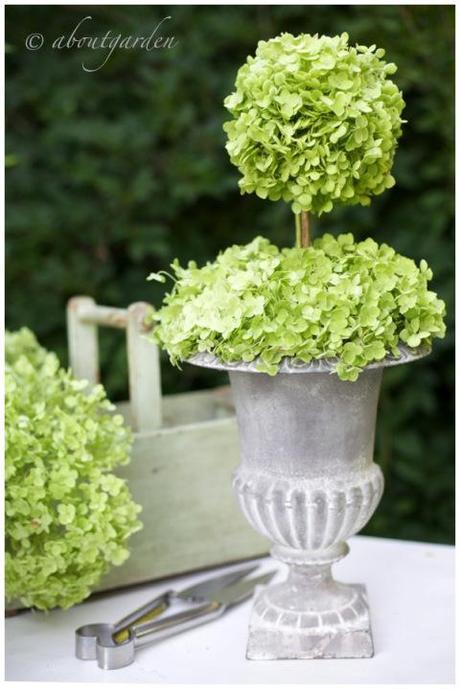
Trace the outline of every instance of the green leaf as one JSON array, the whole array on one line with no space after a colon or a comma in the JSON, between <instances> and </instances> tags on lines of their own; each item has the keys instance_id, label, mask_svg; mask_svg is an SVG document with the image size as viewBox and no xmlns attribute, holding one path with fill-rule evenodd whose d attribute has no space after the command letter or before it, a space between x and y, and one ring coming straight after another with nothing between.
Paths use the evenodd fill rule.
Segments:
<instances>
[{"instance_id":1,"label":"green leaf","mask_svg":"<svg viewBox=\"0 0 460 689\"><path fill-rule=\"evenodd\" d=\"M156 281L161 283L165 283L166 279L164 274L163 274L152 272L146 277L147 281Z\"/></svg>"}]
</instances>

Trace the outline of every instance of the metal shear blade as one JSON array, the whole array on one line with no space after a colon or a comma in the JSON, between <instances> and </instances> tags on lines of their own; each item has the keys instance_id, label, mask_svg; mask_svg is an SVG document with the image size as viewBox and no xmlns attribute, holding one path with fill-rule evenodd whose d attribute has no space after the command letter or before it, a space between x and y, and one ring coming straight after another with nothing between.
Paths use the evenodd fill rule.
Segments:
<instances>
[{"instance_id":1,"label":"metal shear blade","mask_svg":"<svg viewBox=\"0 0 460 689\"><path fill-rule=\"evenodd\" d=\"M111 634L105 634L98 638L96 648L98 665L103 669L115 669L120 668L133 662L136 647L151 641L162 639L215 619L224 613L227 608L242 602L252 595L256 586L266 584L273 577L274 571L258 577L237 581L233 577L233 582L217 590L212 591L207 600L203 600L202 604L143 624L135 624L130 627L128 638L121 642L117 642Z\"/></svg>"},{"instance_id":2,"label":"metal shear blade","mask_svg":"<svg viewBox=\"0 0 460 689\"><path fill-rule=\"evenodd\" d=\"M211 577L201 582L176 593L176 597L187 600L198 602L209 600L215 592L218 592L248 575L257 569L259 565L251 565L251 566L225 573L223 575Z\"/></svg>"},{"instance_id":3,"label":"metal shear blade","mask_svg":"<svg viewBox=\"0 0 460 689\"><path fill-rule=\"evenodd\" d=\"M168 608L172 600L176 598L191 602L198 602L206 600L215 591L225 587L250 573L256 569L257 565L253 565L218 576L209 578L179 592L171 591L166 591L130 613L114 624L106 623L96 623L84 625L77 629L75 635L75 653L77 658L84 660L95 660L97 656L96 647L99 636L105 640L113 637L116 642L120 643L130 638L129 630L132 625L145 623L156 618Z\"/></svg>"}]
</instances>

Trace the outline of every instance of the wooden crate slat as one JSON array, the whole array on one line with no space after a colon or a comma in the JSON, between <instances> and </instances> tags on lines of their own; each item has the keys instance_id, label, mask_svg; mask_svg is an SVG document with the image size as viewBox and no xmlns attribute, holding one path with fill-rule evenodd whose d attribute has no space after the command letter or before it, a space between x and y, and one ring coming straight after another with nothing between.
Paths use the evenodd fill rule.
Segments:
<instances>
[{"instance_id":1,"label":"wooden crate slat","mask_svg":"<svg viewBox=\"0 0 460 689\"><path fill-rule=\"evenodd\" d=\"M146 507L140 517L145 527L130 539L131 556L123 566L112 569L101 583L100 590L131 584L265 554L269 549L269 542L252 530L241 513L234 498L231 484L232 472L239 462L237 427L235 419L231 418L160 431L156 433L137 436L135 443L135 462L117 470L117 474L127 479L135 500Z\"/></svg>"}]
</instances>

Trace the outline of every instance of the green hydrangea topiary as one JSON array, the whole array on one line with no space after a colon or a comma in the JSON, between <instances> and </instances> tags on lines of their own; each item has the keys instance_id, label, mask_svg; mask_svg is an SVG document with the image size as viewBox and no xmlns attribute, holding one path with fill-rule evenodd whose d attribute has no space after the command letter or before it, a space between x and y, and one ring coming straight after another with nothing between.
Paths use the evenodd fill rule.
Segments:
<instances>
[{"instance_id":1,"label":"green hydrangea topiary","mask_svg":"<svg viewBox=\"0 0 460 689\"><path fill-rule=\"evenodd\" d=\"M372 238L355 244L352 234L342 234L336 239L326 233L307 249L291 248L280 250L260 236L245 246L233 246L221 253L214 262L199 268L192 261L185 270L175 261L172 265L177 280L171 293L165 296L163 308L151 315L155 325L151 337L168 351L172 363L176 364L199 352L211 352L225 362L252 361L259 357L258 370L275 376L283 357L295 357L305 362L326 357L338 357L336 372L341 379L355 381L366 364L385 358L386 353L399 354L398 343L402 342L411 347L430 344L433 337L444 337L445 304L426 286L433 275L424 260L417 266L413 260L399 255L386 244L378 245ZM164 281L164 274L152 274L149 278Z\"/></svg>"},{"instance_id":2,"label":"green hydrangea topiary","mask_svg":"<svg viewBox=\"0 0 460 689\"><path fill-rule=\"evenodd\" d=\"M98 385L86 392L87 382L74 380L70 373L60 367L57 357L40 347L32 333L24 328L18 332L6 334L6 457L5 470L6 594L9 599L20 599L24 605L46 610L57 606L66 608L84 599L111 565L120 565L128 556L126 538L142 527L136 516L141 508L133 502L125 482L111 473L114 466L128 463L132 437L121 416L110 414L115 407L107 400L102 386Z\"/></svg>"},{"instance_id":3,"label":"green hydrangea topiary","mask_svg":"<svg viewBox=\"0 0 460 689\"><path fill-rule=\"evenodd\" d=\"M302 34L298 36L284 33L274 39L259 42L255 57L249 57L237 74L235 92L228 96L224 103L235 119L225 123L224 128L228 135L227 149L232 163L238 167L242 175L239 183L242 193L254 192L262 198L291 202L294 213L310 211L318 214L331 211L335 203L368 205L372 195L380 194L395 183L391 171L397 140L401 133L401 113L405 104L398 88L388 77L396 71L396 65L382 61L385 51L374 46L349 46L347 33L333 37Z\"/></svg>"}]
</instances>

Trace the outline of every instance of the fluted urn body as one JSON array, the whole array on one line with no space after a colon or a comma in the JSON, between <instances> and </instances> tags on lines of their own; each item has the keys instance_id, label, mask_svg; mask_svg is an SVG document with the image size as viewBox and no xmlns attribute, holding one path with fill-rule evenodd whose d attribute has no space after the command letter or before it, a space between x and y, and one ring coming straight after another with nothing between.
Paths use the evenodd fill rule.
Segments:
<instances>
[{"instance_id":1,"label":"fluted urn body","mask_svg":"<svg viewBox=\"0 0 460 689\"><path fill-rule=\"evenodd\" d=\"M373 647L365 586L358 584L341 584L332 578L331 565L349 552L346 539L360 531L372 516L382 496L384 484L382 472L373 460L376 415L383 368L419 358L428 352L403 349L399 358L389 358L367 367L355 382L343 382L334 372L334 362L320 361L305 365L285 358L278 374L273 376L257 372L255 363L223 364L211 355L203 354L191 358L190 363L229 370L240 436L241 462L234 475L234 489L240 506L250 524L273 543L271 554L289 565L289 575L285 582L269 586L256 595L251 616L247 656L252 659L301 658L352 658L373 656Z\"/></svg>"},{"instance_id":2,"label":"fluted urn body","mask_svg":"<svg viewBox=\"0 0 460 689\"><path fill-rule=\"evenodd\" d=\"M360 530L369 521L383 493L383 474L373 460L374 430L382 369L364 371L356 383L345 383L329 372L296 374L284 373L271 377L236 371L230 373L240 434L241 464L234 475L234 486L239 504L250 524L274 543L272 554L292 566L287 582L272 587L259 595L254 608L248 654L255 658L312 656L316 653L337 655L372 656L372 642L364 590L338 584L332 579L331 564L347 552L346 539ZM337 648L337 641L345 636L336 632L344 618L349 649ZM325 643L330 626L337 628L329 637L333 644Z\"/></svg>"},{"instance_id":3,"label":"fluted urn body","mask_svg":"<svg viewBox=\"0 0 460 689\"><path fill-rule=\"evenodd\" d=\"M252 526L272 541L280 552L305 551L315 555L336 546L361 529L373 514L383 492L383 477L380 468L373 462L374 430L382 369L364 371L356 383L346 383L328 372L313 374L279 374L273 377L235 371L230 374L240 434L241 464L235 475L234 486L240 506Z\"/></svg>"}]
</instances>

